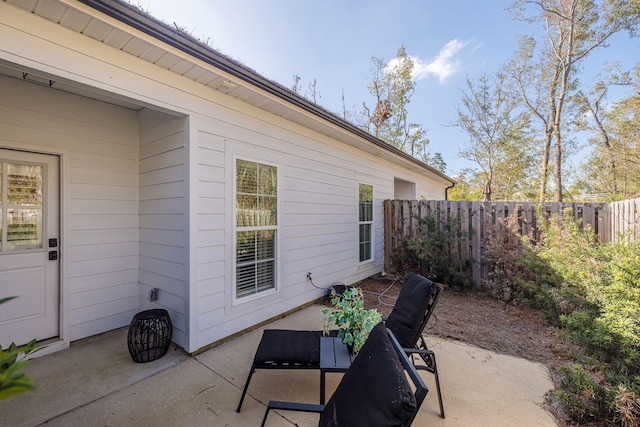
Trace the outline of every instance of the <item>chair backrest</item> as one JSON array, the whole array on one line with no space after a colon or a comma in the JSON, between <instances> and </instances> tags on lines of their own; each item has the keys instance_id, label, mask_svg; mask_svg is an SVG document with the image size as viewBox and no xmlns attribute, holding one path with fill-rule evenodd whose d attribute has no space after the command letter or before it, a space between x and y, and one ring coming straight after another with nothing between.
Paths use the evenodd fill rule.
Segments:
<instances>
[{"instance_id":1,"label":"chair backrest","mask_svg":"<svg viewBox=\"0 0 640 427\"><path fill-rule=\"evenodd\" d=\"M411 272L402 286L397 300L392 311L385 322L386 327L390 329L403 347L408 348L412 348L416 347L417 342L430 318L439 298L442 288L438 285L420 275Z\"/></svg>"},{"instance_id":2,"label":"chair backrest","mask_svg":"<svg viewBox=\"0 0 640 427\"><path fill-rule=\"evenodd\" d=\"M410 426L427 394L428 389L391 331L380 322L371 332L368 338L320 415L320 426L348 426L352 427L377 426Z\"/></svg>"}]
</instances>

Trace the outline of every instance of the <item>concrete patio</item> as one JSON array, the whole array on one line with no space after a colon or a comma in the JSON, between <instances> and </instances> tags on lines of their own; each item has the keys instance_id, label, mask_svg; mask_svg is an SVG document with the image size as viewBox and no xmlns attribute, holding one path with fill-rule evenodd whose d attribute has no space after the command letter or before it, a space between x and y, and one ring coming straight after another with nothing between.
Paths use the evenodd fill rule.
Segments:
<instances>
[{"instance_id":1,"label":"concrete patio","mask_svg":"<svg viewBox=\"0 0 640 427\"><path fill-rule=\"evenodd\" d=\"M172 345L168 354L159 360L142 364L134 363L128 354L125 328L73 343L67 350L32 360L24 370L38 387L37 391L14 396L0 402L0 424L8 426L34 426L44 424L48 426L259 426L268 400L275 399L317 403L319 396L319 372L314 370L258 371L254 376L241 413L235 411L254 353L264 328L321 329L322 319L319 306L314 305L192 357ZM439 418L438 402L432 375L421 372L430 390L413 426L557 426L555 419L544 407L545 394L554 387L545 366L517 358L494 353L461 343L432 338L427 341L437 354L446 419ZM318 415L290 412L272 412L267 422L267 426L317 426ZM328 374L326 391L331 392L340 380L341 374Z\"/></svg>"}]
</instances>

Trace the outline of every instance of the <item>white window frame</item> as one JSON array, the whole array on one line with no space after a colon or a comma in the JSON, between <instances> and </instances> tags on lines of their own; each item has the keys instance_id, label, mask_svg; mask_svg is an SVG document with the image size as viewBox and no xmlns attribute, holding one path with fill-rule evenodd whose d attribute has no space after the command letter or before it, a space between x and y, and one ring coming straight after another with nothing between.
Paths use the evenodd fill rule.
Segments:
<instances>
[{"instance_id":1,"label":"white window frame","mask_svg":"<svg viewBox=\"0 0 640 427\"><path fill-rule=\"evenodd\" d=\"M232 298L232 304L235 305L255 300L278 292L279 288L279 273L280 255L279 251L281 234L280 230L281 194L281 165L271 162L243 156L233 156L233 187L232 191L233 215L233 246L232 251L233 255L232 274L233 279ZM275 167L277 180L276 191L276 225L239 227L237 221L237 208L236 204L237 196L237 167L238 161L243 161ZM274 270L273 274L274 286L266 290L243 296L237 297L237 267L238 263L237 254L237 237L239 232L246 231L259 231L262 230L272 230L275 232L274 253Z\"/></svg>"},{"instance_id":2,"label":"white window frame","mask_svg":"<svg viewBox=\"0 0 640 427\"><path fill-rule=\"evenodd\" d=\"M358 264L364 264L369 263L374 261L375 235L375 194L375 188L373 184L362 182L358 182L357 193L357 218L358 220L357 224L358 248L357 252ZM371 220L362 221L360 215L361 202L360 197L360 188L364 185L371 187L372 200L371 201ZM362 225L370 225L369 245L369 258L362 260L361 257L361 248L363 244L360 231Z\"/></svg>"}]
</instances>

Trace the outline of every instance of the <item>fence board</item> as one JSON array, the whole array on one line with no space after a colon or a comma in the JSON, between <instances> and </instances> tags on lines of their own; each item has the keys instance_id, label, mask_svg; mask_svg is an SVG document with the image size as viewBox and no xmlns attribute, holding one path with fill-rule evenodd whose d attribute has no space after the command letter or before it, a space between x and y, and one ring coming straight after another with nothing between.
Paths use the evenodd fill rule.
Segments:
<instances>
[{"instance_id":1,"label":"fence board","mask_svg":"<svg viewBox=\"0 0 640 427\"><path fill-rule=\"evenodd\" d=\"M601 242L617 242L623 236L630 241L638 241L640 237L640 198L621 202L607 203L566 203L550 202L539 205L528 202L484 202L433 200L426 201L384 200L385 260L385 271L393 272L391 256L398 251L403 240L408 237L415 237L418 232L418 219L434 215L438 224L443 225L447 217L460 219L461 230L469 231L467 240L459 243L458 247L452 249L452 253L462 259L473 258L473 263L470 274L475 285L479 287L488 272L483 263L483 246L486 238L485 223L494 224L506 218L514 211L518 216L519 231L522 236L528 236L534 244L540 237L538 214L546 218L571 210L575 221L583 227L591 227Z\"/></svg>"}]
</instances>

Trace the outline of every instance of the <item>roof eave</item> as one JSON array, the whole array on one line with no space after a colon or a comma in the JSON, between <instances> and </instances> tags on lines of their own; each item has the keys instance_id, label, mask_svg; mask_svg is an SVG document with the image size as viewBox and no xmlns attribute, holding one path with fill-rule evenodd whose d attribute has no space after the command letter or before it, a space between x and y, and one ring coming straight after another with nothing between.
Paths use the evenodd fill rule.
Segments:
<instances>
[{"instance_id":1,"label":"roof eave","mask_svg":"<svg viewBox=\"0 0 640 427\"><path fill-rule=\"evenodd\" d=\"M443 173L369 133L319 106L294 93L286 88L266 78L198 41L184 32L174 29L143 12L136 7L119 1L107 0L79 0L80 2L113 18L195 58L215 67L249 84L291 104L329 123L357 136L414 164L436 175L442 179L453 184L455 180Z\"/></svg>"}]
</instances>

